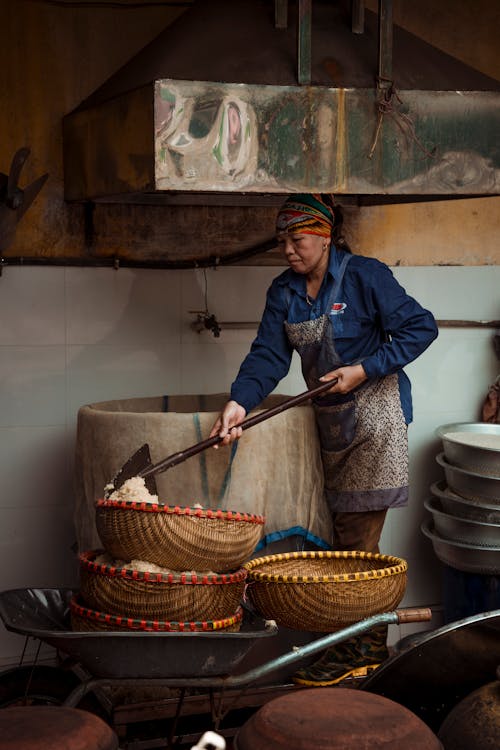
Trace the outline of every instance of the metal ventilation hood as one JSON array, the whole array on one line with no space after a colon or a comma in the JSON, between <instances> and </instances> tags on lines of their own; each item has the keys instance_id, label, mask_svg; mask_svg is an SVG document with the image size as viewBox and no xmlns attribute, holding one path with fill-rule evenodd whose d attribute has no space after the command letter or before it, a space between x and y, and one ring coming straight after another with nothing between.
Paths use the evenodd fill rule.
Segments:
<instances>
[{"instance_id":1,"label":"metal ventilation hood","mask_svg":"<svg viewBox=\"0 0 500 750\"><path fill-rule=\"evenodd\" d=\"M499 194L500 180L500 84L392 24L392 2L380 0L378 16L363 10L363 2L252 0L199 0L63 120L66 200L73 201L159 204L176 202L237 203L290 192L330 192L366 203L389 202Z\"/></svg>"}]
</instances>

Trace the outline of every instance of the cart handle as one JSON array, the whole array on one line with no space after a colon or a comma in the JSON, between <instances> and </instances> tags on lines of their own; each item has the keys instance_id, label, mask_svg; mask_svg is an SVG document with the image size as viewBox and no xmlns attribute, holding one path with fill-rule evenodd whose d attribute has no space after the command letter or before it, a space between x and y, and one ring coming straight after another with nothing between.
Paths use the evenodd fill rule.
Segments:
<instances>
[{"instance_id":1,"label":"cart handle","mask_svg":"<svg viewBox=\"0 0 500 750\"><path fill-rule=\"evenodd\" d=\"M406 608L404 609L399 609L395 611L398 619L398 623L400 624L416 622L429 621L432 619L432 612L430 608Z\"/></svg>"},{"instance_id":2,"label":"cart handle","mask_svg":"<svg viewBox=\"0 0 500 750\"><path fill-rule=\"evenodd\" d=\"M331 633L300 647L294 647L293 650L244 673L231 676L208 676L179 678L125 679L121 678L111 679L90 678L77 686L64 702L64 706L75 707L87 692L100 686L131 686L136 687L139 683L143 685L181 688L192 687L201 688L206 687L214 689L248 687L257 680L285 666L292 664L349 638L357 636L377 626L431 620L432 612L430 608L405 608L372 616L338 631Z\"/></svg>"}]
</instances>

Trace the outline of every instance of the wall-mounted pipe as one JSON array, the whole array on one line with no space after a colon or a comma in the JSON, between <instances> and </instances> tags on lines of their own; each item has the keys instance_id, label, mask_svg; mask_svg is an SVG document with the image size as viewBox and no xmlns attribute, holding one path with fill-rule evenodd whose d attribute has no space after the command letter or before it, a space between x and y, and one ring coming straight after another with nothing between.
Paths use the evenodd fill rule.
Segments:
<instances>
[{"instance_id":1,"label":"wall-mounted pipe","mask_svg":"<svg viewBox=\"0 0 500 750\"><path fill-rule=\"evenodd\" d=\"M437 328L485 328L500 329L500 320L483 321L471 320L436 320ZM220 332L222 330L256 330L261 322L253 321L216 321ZM211 327L204 324L204 321L197 321L191 324L191 328L198 332Z\"/></svg>"}]
</instances>

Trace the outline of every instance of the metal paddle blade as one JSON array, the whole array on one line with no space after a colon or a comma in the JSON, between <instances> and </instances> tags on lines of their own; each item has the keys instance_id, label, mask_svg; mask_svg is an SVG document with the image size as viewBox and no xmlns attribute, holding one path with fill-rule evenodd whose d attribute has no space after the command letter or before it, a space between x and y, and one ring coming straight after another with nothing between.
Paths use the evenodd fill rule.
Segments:
<instances>
[{"instance_id":1,"label":"metal paddle blade","mask_svg":"<svg viewBox=\"0 0 500 750\"><path fill-rule=\"evenodd\" d=\"M129 458L116 475L112 482L115 490L119 489L127 480L133 477L141 476L144 471L153 465L152 462L149 445L146 443L140 448ZM157 494L156 482L153 474L145 477L145 483L146 487L151 494Z\"/></svg>"}]
</instances>

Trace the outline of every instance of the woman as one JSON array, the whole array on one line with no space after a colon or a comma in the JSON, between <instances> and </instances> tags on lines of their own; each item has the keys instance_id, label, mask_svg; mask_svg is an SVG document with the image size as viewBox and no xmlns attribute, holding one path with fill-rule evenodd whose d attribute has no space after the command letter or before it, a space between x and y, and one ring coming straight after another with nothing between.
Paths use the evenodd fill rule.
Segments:
<instances>
[{"instance_id":1,"label":"woman","mask_svg":"<svg viewBox=\"0 0 500 750\"><path fill-rule=\"evenodd\" d=\"M341 238L342 215L330 196L299 194L288 197L277 216L277 239L290 267L275 279L268 290L266 305L258 333L231 389L231 397L209 434L220 434L223 446L239 438L242 432L236 425L275 388L288 371L294 349L301 356L302 372L309 389L317 386L319 381L333 380L332 388L314 402L322 454L326 498L332 513L335 549L376 552L388 508L402 506L408 503L408 464L407 425L413 420L410 383L402 368L421 354L438 335L434 317L401 288L388 267L375 259L352 254ZM329 649L316 664L297 673L295 681L307 685L333 685L362 665L377 665L387 654L384 629Z\"/></svg>"}]
</instances>

